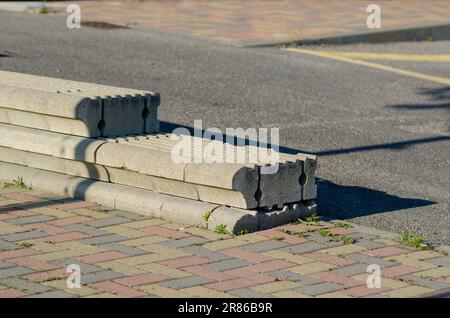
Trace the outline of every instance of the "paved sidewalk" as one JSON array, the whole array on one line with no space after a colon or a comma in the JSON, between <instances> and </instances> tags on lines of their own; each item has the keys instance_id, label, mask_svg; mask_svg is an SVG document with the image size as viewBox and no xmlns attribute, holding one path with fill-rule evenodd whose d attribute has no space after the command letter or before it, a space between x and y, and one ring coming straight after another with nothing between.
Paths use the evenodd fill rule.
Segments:
<instances>
[{"instance_id":1,"label":"paved sidewalk","mask_svg":"<svg viewBox=\"0 0 450 318\"><path fill-rule=\"evenodd\" d=\"M340 224L317 222L290 224L276 229L232 237L195 227L184 228L180 225L119 210L109 210L92 203L64 198L31 190L15 188L1 188L0 193L0 297L141 297L148 296L171 297L413 297L433 294L450 295L450 257L441 251L421 250L399 244L395 241ZM381 288L370 289L366 287L367 264L378 264L382 269ZM66 270L69 263L81 266L81 289L71 289L66 286Z\"/></svg>"},{"instance_id":2,"label":"paved sidewalk","mask_svg":"<svg viewBox=\"0 0 450 318\"><path fill-rule=\"evenodd\" d=\"M375 1L346 0L301 0L291 1L287 0L273 1L267 0L231 1L204 1L194 0L168 1L86 1L80 2L83 20L89 20L127 24L135 24L139 27L148 27L208 38L235 45L248 45L276 43L343 35L444 24L450 24L450 2L445 0L388 0L379 0L374 2L381 6L382 29L369 30L366 25L368 14L365 8Z\"/></svg>"}]
</instances>

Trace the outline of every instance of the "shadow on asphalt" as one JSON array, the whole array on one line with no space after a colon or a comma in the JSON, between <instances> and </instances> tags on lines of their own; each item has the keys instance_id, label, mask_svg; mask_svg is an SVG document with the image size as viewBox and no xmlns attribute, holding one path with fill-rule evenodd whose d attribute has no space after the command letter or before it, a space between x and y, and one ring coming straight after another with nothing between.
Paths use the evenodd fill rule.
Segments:
<instances>
[{"instance_id":1,"label":"shadow on asphalt","mask_svg":"<svg viewBox=\"0 0 450 318\"><path fill-rule=\"evenodd\" d=\"M344 219L400 210L425 206L435 204L436 202L426 200L410 198L403 198L381 191L355 186L344 186L338 185L326 180L321 179L317 179L318 189L319 195L316 200L319 208L319 214Z\"/></svg>"}]
</instances>

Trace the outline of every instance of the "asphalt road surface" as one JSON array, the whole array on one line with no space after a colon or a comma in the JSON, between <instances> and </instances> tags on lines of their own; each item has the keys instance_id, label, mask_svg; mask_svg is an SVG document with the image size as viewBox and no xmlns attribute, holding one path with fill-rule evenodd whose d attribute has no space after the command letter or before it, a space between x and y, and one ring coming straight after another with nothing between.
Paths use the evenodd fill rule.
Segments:
<instances>
[{"instance_id":1,"label":"asphalt road surface","mask_svg":"<svg viewBox=\"0 0 450 318\"><path fill-rule=\"evenodd\" d=\"M450 62L379 59L370 63L436 76L438 80L420 78L374 67L298 52L289 52L274 48L240 48L221 45L211 41L176 35L156 30L102 30L85 27L71 30L66 28L64 16L35 15L0 12L0 69L84 81L158 91L163 96L159 115L166 122L192 126L194 119L202 119L205 127L280 127L280 144L289 149L320 154L321 160L318 204L321 214L396 232L408 230L435 243L450 243L450 85L441 79L450 78ZM450 54L450 42L411 43L374 45L356 45L341 47L307 47L307 50L391 53L400 54Z\"/></svg>"}]
</instances>

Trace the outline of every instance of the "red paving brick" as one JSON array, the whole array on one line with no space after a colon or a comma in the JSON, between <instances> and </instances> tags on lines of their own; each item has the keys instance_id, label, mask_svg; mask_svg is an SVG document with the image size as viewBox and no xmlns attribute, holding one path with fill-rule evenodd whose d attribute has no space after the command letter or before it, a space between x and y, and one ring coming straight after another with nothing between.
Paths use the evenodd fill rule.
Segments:
<instances>
[{"instance_id":1,"label":"red paving brick","mask_svg":"<svg viewBox=\"0 0 450 318\"><path fill-rule=\"evenodd\" d=\"M92 264L109 261L128 257L130 256L117 251L108 251L106 252L102 252L88 255L75 258L75 259L85 263Z\"/></svg>"},{"instance_id":2,"label":"red paving brick","mask_svg":"<svg viewBox=\"0 0 450 318\"><path fill-rule=\"evenodd\" d=\"M360 253L364 254L377 257L387 257L407 253L410 251L405 249L404 249L393 246L387 246L389 247L385 247L364 251Z\"/></svg>"},{"instance_id":3,"label":"red paving brick","mask_svg":"<svg viewBox=\"0 0 450 318\"><path fill-rule=\"evenodd\" d=\"M273 258L259 253L257 253L240 248L229 248L231 249L226 249L221 251L222 253L235 257L249 261L255 263L259 263L271 260L273 260Z\"/></svg>"},{"instance_id":4,"label":"red paving brick","mask_svg":"<svg viewBox=\"0 0 450 318\"><path fill-rule=\"evenodd\" d=\"M89 286L94 288L103 290L103 291L115 294L120 297L126 298L139 297L146 296L146 294L144 293L131 288L126 287L117 283L109 281L104 281L106 282L102 282L91 284Z\"/></svg>"},{"instance_id":5,"label":"red paving brick","mask_svg":"<svg viewBox=\"0 0 450 318\"><path fill-rule=\"evenodd\" d=\"M66 233L39 238L41 240L53 243L58 243L77 240L89 237L87 234L79 232L70 232Z\"/></svg>"},{"instance_id":6,"label":"red paving brick","mask_svg":"<svg viewBox=\"0 0 450 318\"><path fill-rule=\"evenodd\" d=\"M36 230L45 232L52 235L55 235L69 232L69 231L63 228L53 225L46 223L40 222L42 223L38 223L28 224L23 225L24 228Z\"/></svg>"},{"instance_id":7,"label":"red paving brick","mask_svg":"<svg viewBox=\"0 0 450 318\"><path fill-rule=\"evenodd\" d=\"M356 263L356 261L337 256L331 255L326 253L318 252L311 252L313 253L303 254L302 256L313 259L317 261L320 261L339 266L344 266L354 264Z\"/></svg>"},{"instance_id":8,"label":"red paving brick","mask_svg":"<svg viewBox=\"0 0 450 318\"><path fill-rule=\"evenodd\" d=\"M13 216L17 218L21 217L25 217L38 215L38 213L36 213L26 210L19 209L15 209L11 211L10 210L9 215Z\"/></svg>"},{"instance_id":9,"label":"red paving brick","mask_svg":"<svg viewBox=\"0 0 450 318\"><path fill-rule=\"evenodd\" d=\"M20 249L7 251L0 252L0 259L5 259L16 258L33 255L39 254L42 252L33 249L31 248L22 248L24 249Z\"/></svg>"},{"instance_id":10,"label":"red paving brick","mask_svg":"<svg viewBox=\"0 0 450 318\"><path fill-rule=\"evenodd\" d=\"M0 290L0 298L14 298L24 296L26 295L26 293L22 291L14 289L2 289L4 290Z\"/></svg>"},{"instance_id":11,"label":"red paving brick","mask_svg":"<svg viewBox=\"0 0 450 318\"><path fill-rule=\"evenodd\" d=\"M183 268L183 271L189 272L189 273L215 280L220 281L229 280L235 278L237 277L233 275L232 275L216 270L203 266L193 266L189 267Z\"/></svg>"},{"instance_id":12,"label":"red paving brick","mask_svg":"<svg viewBox=\"0 0 450 318\"><path fill-rule=\"evenodd\" d=\"M25 279L36 282L43 281L50 279L57 278L62 278L67 277L72 273L67 273L65 268L58 268L58 269L47 271L34 273L23 276Z\"/></svg>"},{"instance_id":13,"label":"red paving brick","mask_svg":"<svg viewBox=\"0 0 450 318\"><path fill-rule=\"evenodd\" d=\"M381 269L381 273L382 277L389 277L387 278L394 277L398 277L421 271L421 269L405 265L395 265L397 266L393 266Z\"/></svg>"},{"instance_id":14,"label":"red paving brick","mask_svg":"<svg viewBox=\"0 0 450 318\"><path fill-rule=\"evenodd\" d=\"M352 278L344 276L342 276L327 272L316 272L318 273L314 273L311 275L319 278L325 281L337 283L347 287L353 287L362 285L366 285L366 283L362 281Z\"/></svg>"},{"instance_id":15,"label":"red paving brick","mask_svg":"<svg viewBox=\"0 0 450 318\"><path fill-rule=\"evenodd\" d=\"M186 256L188 257L183 257L169 260L160 262L160 264L161 264L174 268L190 267L190 266L206 264L211 262L211 260L207 258L203 257L195 256Z\"/></svg>"},{"instance_id":16,"label":"red paving brick","mask_svg":"<svg viewBox=\"0 0 450 318\"><path fill-rule=\"evenodd\" d=\"M114 282L130 287L132 287L147 284L155 283L168 279L168 278L169 277L158 274L152 273L144 273L146 274L142 274L130 276L114 280Z\"/></svg>"},{"instance_id":17,"label":"red paving brick","mask_svg":"<svg viewBox=\"0 0 450 318\"><path fill-rule=\"evenodd\" d=\"M19 258L9 259L8 261L16 264L36 270L41 271L51 270L57 268L57 266L53 264L48 263L33 259L26 257L21 257Z\"/></svg>"},{"instance_id":18,"label":"red paving brick","mask_svg":"<svg viewBox=\"0 0 450 318\"><path fill-rule=\"evenodd\" d=\"M11 194L7 194L3 195L3 197L21 202L22 203L36 202L40 202L44 201L43 199L33 196L21 193L9 193Z\"/></svg>"},{"instance_id":19,"label":"red paving brick","mask_svg":"<svg viewBox=\"0 0 450 318\"><path fill-rule=\"evenodd\" d=\"M158 226L151 226L153 227L148 227L143 229L145 232L167 238L177 239L184 238L192 236L191 235L178 231Z\"/></svg>"}]
</instances>

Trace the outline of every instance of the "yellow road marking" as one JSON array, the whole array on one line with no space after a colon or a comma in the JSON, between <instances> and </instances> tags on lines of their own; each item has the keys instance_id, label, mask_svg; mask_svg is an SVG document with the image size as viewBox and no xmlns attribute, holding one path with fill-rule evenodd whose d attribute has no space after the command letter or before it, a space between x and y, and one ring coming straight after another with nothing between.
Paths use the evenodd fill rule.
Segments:
<instances>
[{"instance_id":1,"label":"yellow road marking","mask_svg":"<svg viewBox=\"0 0 450 318\"><path fill-rule=\"evenodd\" d=\"M450 78L446 78L429 75L424 74L405 70L384 65L371 62L368 62L336 55L332 53L324 51L307 50L303 49L293 48L286 48L282 50L284 50L312 55L327 58L333 59L345 62L369 67L402 75L433 82L446 85L450 85Z\"/></svg>"},{"instance_id":2,"label":"yellow road marking","mask_svg":"<svg viewBox=\"0 0 450 318\"><path fill-rule=\"evenodd\" d=\"M332 51L327 51L327 53L338 56L355 59L364 60L375 60L398 61L426 62L450 62L450 55L442 55L404 54L377 53L363 52L354 52Z\"/></svg>"}]
</instances>

